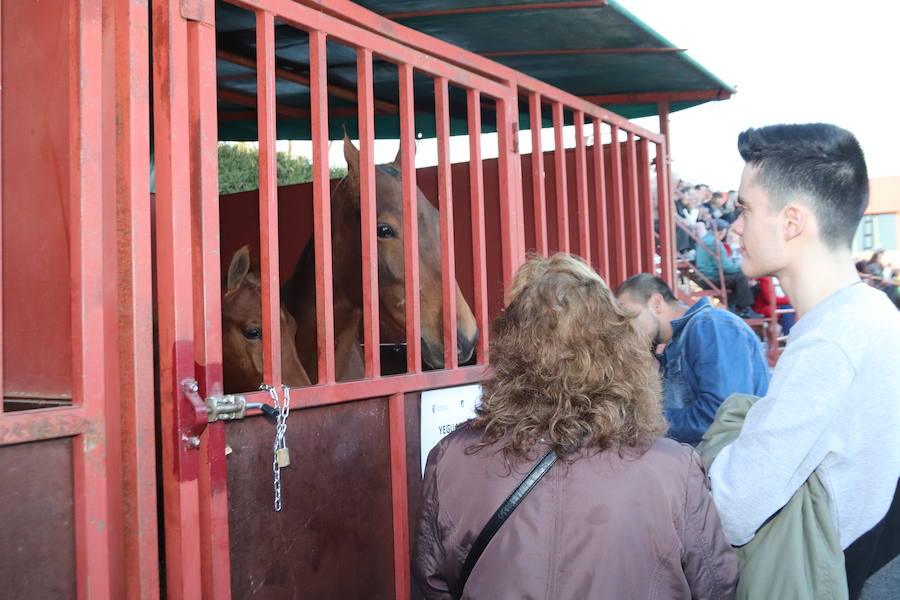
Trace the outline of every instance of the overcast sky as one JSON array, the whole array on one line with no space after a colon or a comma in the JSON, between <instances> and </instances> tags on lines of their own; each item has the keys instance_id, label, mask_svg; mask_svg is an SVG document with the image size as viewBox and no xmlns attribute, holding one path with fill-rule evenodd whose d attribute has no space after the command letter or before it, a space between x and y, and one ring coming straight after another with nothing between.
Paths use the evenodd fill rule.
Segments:
<instances>
[{"instance_id":1,"label":"overcast sky","mask_svg":"<svg viewBox=\"0 0 900 600\"><path fill-rule=\"evenodd\" d=\"M729 100L709 103L671 115L673 170L692 182L705 182L719 189L737 188L743 164L736 150L737 134L745 128L781 122L831 122L852 131L858 138L866 155L870 177L900 176L900 10L896 2L868 0L838 2L831 0L757 0L748 3L729 0L620 0L622 5L728 84L738 87L738 93ZM658 118L637 120L641 125L658 131Z\"/></svg>"}]
</instances>

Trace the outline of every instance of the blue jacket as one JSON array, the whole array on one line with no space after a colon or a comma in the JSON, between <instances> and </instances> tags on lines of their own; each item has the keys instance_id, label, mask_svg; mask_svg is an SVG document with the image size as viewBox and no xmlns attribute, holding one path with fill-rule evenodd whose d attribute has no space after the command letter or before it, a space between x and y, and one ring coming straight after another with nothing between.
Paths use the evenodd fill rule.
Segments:
<instances>
[{"instance_id":1,"label":"blue jacket","mask_svg":"<svg viewBox=\"0 0 900 600\"><path fill-rule=\"evenodd\" d=\"M695 262L697 269L713 283L718 284L718 266L715 257L702 246L704 245L697 244L696 249L696 257ZM717 249L722 261L723 271L726 274L739 272L741 268L733 259L729 258L722 242L716 239L712 232L708 232L701 240L705 246L711 250Z\"/></svg>"},{"instance_id":2,"label":"blue jacket","mask_svg":"<svg viewBox=\"0 0 900 600\"><path fill-rule=\"evenodd\" d=\"M679 441L696 445L711 424L720 405L732 392L766 396L769 380L769 370L759 338L744 321L728 311L716 308L704 297L693 305L683 317L672 321L673 336L660 357L664 399L664 412L669 424L669 436Z\"/></svg>"}]
</instances>

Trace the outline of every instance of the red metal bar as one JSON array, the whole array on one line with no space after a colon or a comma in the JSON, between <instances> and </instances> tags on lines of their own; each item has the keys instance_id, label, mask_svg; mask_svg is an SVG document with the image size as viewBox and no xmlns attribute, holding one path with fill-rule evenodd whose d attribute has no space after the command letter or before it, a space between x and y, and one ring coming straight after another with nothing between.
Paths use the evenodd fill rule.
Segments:
<instances>
[{"instance_id":1,"label":"red metal bar","mask_svg":"<svg viewBox=\"0 0 900 600\"><path fill-rule=\"evenodd\" d=\"M655 273L655 244L653 211L650 184L649 161L649 143L644 137L638 140L638 176L640 215L640 243L643 261L640 270L649 273Z\"/></svg>"},{"instance_id":2,"label":"red metal bar","mask_svg":"<svg viewBox=\"0 0 900 600\"><path fill-rule=\"evenodd\" d=\"M669 129L669 102L660 102L658 108L662 140L656 143L657 155L658 198L659 208L660 253L663 278L670 286L674 286L675 281L674 250L674 225L672 212L670 164L671 151Z\"/></svg>"},{"instance_id":3,"label":"red metal bar","mask_svg":"<svg viewBox=\"0 0 900 600\"><path fill-rule=\"evenodd\" d=\"M309 7L290 0L231 0L230 3L252 10L268 10L277 15L278 20L310 32L317 31L330 38L356 48L363 47L377 49L379 57L397 63L414 65L416 69L433 77L444 77L453 83L468 87L478 88L482 93L497 98L505 93L505 86L497 82L495 76L483 76L462 65L458 67L444 55L438 60L414 47L430 48L430 44L411 44L408 40L377 34L352 24L349 16L362 10L358 5L351 4L335 17L335 11ZM399 28L397 24L385 19L384 22Z\"/></svg>"},{"instance_id":4,"label":"red metal bar","mask_svg":"<svg viewBox=\"0 0 900 600\"><path fill-rule=\"evenodd\" d=\"M0 446L78 435L84 433L88 426L83 408L79 406L72 407L59 407L12 412L0 415Z\"/></svg>"},{"instance_id":5,"label":"red metal bar","mask_svg":"<svg viewBox=\"0 0 900 600\"><path fill-rule=\"evenodd\" d=\"M667 282L670 286L674 286L673 234L669 224L672 218L669 203L667 166L665 162L665 152L663 143L655 143L656 159L657 194L659 245L658 250L660 257L661 278Z\"/></svg>"},{"instance_id":6,"label":"red metal bar","mask_svg":"<svg viewBox=\"0 0 900 600\"><path fill-rule=\"evenodd\" d=\"M191 125L192 203L192 234L194 278L194 349L200 395L204 397L223 394L220 249L217 143L216 68L216 44L214 24L202 21L188 21L190 121ZM199 522L201 545L201 580L204 597L228 599L230 595L230 567L224 423L213 423L208 426L198 450L200 465L198 472ZM274 285L266 279L265 248L263 248L263 328L267 333L273 328L266 318L266 287ZM208 15L214 14L214 1L203 0L199 3ZM268 197L264 187L260 189L261 203ZM260 116L268 108L264 97ZM274 156L261 156L261 160L274 160ZM268 218L261 209L261 222ZM275 327L280 335L280 325L276 319ZM280 369L280 361L276 356L275 360ZM277 278L274 287L277 295Z\"/></svg>"},{"instance_id":7,"label":"red metal bar","mask_svg":"<svg viewBox=\"0 0 900 600\"><path fill-rule=\"evenodd\" d=\"M623 199L628 241L628 271L623 275L623 279L629 275L640 271L643 263L642 256L640 219L641 221L640 209L636 145L633 133L628 131L626 141L626 171L625 184L629 187Z\"/></svg>"},{"instance_id":8,"label":"red metal bar","mask_svg":"<svg viewBox=\"0 0 900 600\"><path fill-rule=\"evenodd\" d=\"M506 96L497 101L498 146L498 175L500 207L502 262L503 284L504 289L508 288L516 271L525 259L521 185L521 166L518 148L518 93L514 84L509 84Z\"/></svg>"},{"instance_id":9,"label":"red metal bar","mask_svg":"<svg viewBox=\"0 0 900 600\"><path fill-rule=\"evenodd\" d=\"M545 189L545 177L541 135L542 127L541 98L540 93L532 92L529 96L529 107L532 144L531 161L531 172L535 237L535 250L541 255L546 256L548 252L547 223Z\"/></svg>"},{"instance_id":10,"label":"red metal bar","mask_svg":"<svg viewBox=\"0 0 900 600\"><path fill-rule=\"evenodd\" d=\"M3 296L3 253L2 248L3 234L3 220L2 216L4 211L2 158L3 154L2 119L3 112L2 99L2 94L0 94L0 417L3 414L5 393L3 364L4 366L4 359ZM0 11L0 90L3 90L2 49L2 11Z\"/></svg>"},{"instance_id":11,"label":"red metal bar","mask_svg":"<svg viewBox=\"0 0 900 600\"><path fill-rule=\"evenodd\" d=\"M111 519L107 482L108 471L119 470L122 464L115 464L118 455L108 457L106 417L107 372L116 356L114 340L108 339L106 325L107 311L117 309L104 301L104 213L102 167L103 163L102 6L97 0L69 4L70 108L69 208L68 213L71 242L73 405L80 406L88 428L73 438L75 561L78 599L111 597L111 581L110 530L104 527Z\"/></svg>"},{"instance_id":12,"label":"red metal bar","mask_svg":"<svg viewBox=\"0 0 900 600\"><path fill-rule=\"evenodd\" d=\"M365 374L366 378L380 377L380 347L377 236L376 238L377 216L375 186L374 145L374 110L372 53L370 49L362 48L357 51L357 81L359 102L360 162L360 193L363 295L363 319Z\"/></svg>"},{"instance_id":13,"label":"red metal bar","mask_svg":"<svg viewBox=\"0 0 900 600\"><path fill-rule=\"evenodd\" d=\"M458 365L456 324L456 287L454 245L452 187L449 140L450 134L450 117L448 83L445 78L437 78L434 83L435 89L436 132L438 152L438 189L440 224L443 332L444 337L443 344L445 368L454 368Z\"/></svg>"},{"instance_id":14,"label":"red metal bar","mask_svg":"<svg viewBox=\"0 0 900 600\"><path fill-rule=\"evenodd\" d=\"M417 373L421 371L421 354L419 256L418 222L416 177L414 159L414 142L415 138L413 68L409 64L401 63L398 67L400 102L400 126L401 132L400 145L403 201L403 221L406 324L407 356L407 369L409 373Z\"/></svg>"},{"instance_id":15,"label":"red metal bar","mask_svg":"<svg viewBox=\"0 0 900 600\"><path fill-rule=\"evenodd\" d=\"M565 2L507 5L501 5L422 11L383 14L383 18L394 19L463 14L512 11L525 11L547 9L580 8L589 7L602 7L608 4L605 0L578 0Z\"/></svg>"},{"instance_id":16,"label":"red metal bar","mask_svg":"<svg viewBox=\"0 0 900 600\"><path fill-rule=\"evenodd\" d=\"M574 111L574 124L576 140L576 195L578 211L579 243L579 255L591 264L590 237L590 219L588 209L588 201L586 156L585 143L583 131L584 119L584 113L580 111Z\"/></svg>"},{"instance_id":17,"label":"red metal bar","mask_svg":"<svg viewBox=\"0 0 900 600\"><path fill-rule=\"evenodd\" d=\"M349 0L303 0L304 4L324 14L341 17L344 21L356 24L387 39L418 48L443 61L460 67L468 72L511 83L525 92L537 92L548 99L562 102L571 109L582 110L585 114L639 135L653 141L660 141L661 135L645 129L612 112L513 69L486 58L397 23L360 7ZM264 0L235 0L242 4L259 4ZM471 81L469 85L481 88L481 82ZM482 89L485 94L493 95L491 91ZM448 76L452 82L468 85L462 82L457 82Z\"/></svg>"},{"instance_id":18,"label":"red metal bar","mask_svg":"<svg viewBox=\"0 0 900 600\"><path fill-rule=\"evenodd\" d=\"M624 213L624 203L621 146L619 139L619 128L615 125L610 126L611 135L610 156L611 156L612 198L607 198L612 210L612 237L614 253L614 260L610 277L610 285L615 289L627 276L627 260L626 231Z\"/></svg>"},{"instance_id":19,"label":"red metal bar","mask_svg":"<svg viewBox=\"0 0 900 600\"><path fill-rule=\"evenodd\" d=\"M483 365L474 365L448 370L420 371L419 373L382 377L371 380L360 380L330 384L324 384L292 389L291 394L292 409L304 409L388 396L395 393L406 393L482 382L487 374ZM265 402L269 397L267 393L257 392L244 395L248 402L253 401ZM251 414L258 415L260 411L252 411Z\"/></svg>"},{"instance_id":20,"label":"red metal bar","mask_svg":"<svg viewBox=\"0 0 900 600\"><path fill-rule=\"evenodd\" d=\"M726 100L733 94L728 90L718 88L716 89L689 91L653 92L622 94L588 95L581 97L586 101L601 105L638 104L685 101Z\"/></svg>"},{"instance_id":21,"label":"red metal bar","mask_svg":"<svg viewBox=\"0 0 900 600\"><path fill-rule=\"evenodd\" d=\"M310 91L312 118L313 172L314 217L315 228L314 235L316 270L316 289L318 380L322 383L335 382L335 358L333 300L330 177L328 163L328 117L326 35L320 31L311 31L309 35L311 84Z\"/></svg>"},{"instance_id":22,"label":"red metal bar","mask_svg":"<svg viewBox=\"0 0 900 600\"><path fill-rule=\"evenodd\" d=\"M685 52L687 49L677 48L661 47L663 48L595 48L519 50L483 52L479 52L480 56L491 57L532 56L563 55L588 54L660 54Z\"/></svg>"},{"instance_id":23,"label":"red metal bar","mask_svg":"<svg viewBox=\"0 0 900 600\"><path fill-rule=\"evenodd\" d=\"M264 370L263 381L280 391L282 381L281 364L281 339L279 286L277 168L276 141L276 91L274 58L275 46L274 14L263 11L256 14L256 48L257 74L259 163L260 259L262 288L263 360Z\"/></svg>"},{"instance_id":24,"label":"red metal bar","mask_svg":"<svg viewBox=\"0 0 900 600\"><path fill-rule=\"evenodd\" d=\"M153 347L152 265L150 225L149 157L149 12L129 1L116 1L114 8L115 29L116 135L116 168L118 224L119 327L119 387L117 401L120 407L122 461L124 598L150 600L159 597L159 561L156 498L156 446L153 369L153 356L146 350Z\"/></svg>"},{"instance_id":25,"label":"red metal bar","mask_svg":"<svg viewBox=\"0 0 900 600\"><path fill-rule=\"evenodd\" d=\"M470 195L472 237L474 304L473 309L479 333L476 351L478 365L487 364L489 329L488 325L486 253L483 167L481 153L481 105L480 92L470 88L467 93L469 137L470 152L469 161Z\"/></svg>"},{"instance_id":26,"label":"red metal bar","mask_svg":"<svg viewBox=\"0 0 900 600\"><path fill-rule=\"evenodd\" d=\"M153 45L154 129L157 192L156 203L157 301L160 381L160 407L165 536L166 593L173 600L201 597L201 554L197 471L198 459L196 450L188 450L181 439L181 427L193 413L189 400L180 388L181 381L195 377L195 361L193 346L192 263L184 258L191 256L190 166L189 125L188 68L185 60L188 55L186 22L180 15L180 0L167 0L154 3L152 15Z\"/></svg>"},{"instance_id":27,"label":"red metal bar","mask_svg":"<svg viewBox=\"0 0 900 600\"><path fill-rule=\"evenodd\" d=\"M407 473L407 448L406 439L405 398L403 393L392 393L388 401L391 472L391 488L392 508L395 598L399 600L409 600L411 591L410 570L409 541Z\"/></svg>"},{"instance_id":28,"label":"red metal bar","mask_svg":"<svg viewBox=\"0 0 900 600\"><path fill-rule=\"evenodd\" d=\"M596 265L603 278L609 283L610 279L609 248L609 242L607 216L607 205L605 171L605 163L601 132L601 120L593 119L593 127L594 147L593 155L595 199L597 214L596 218L598 231L596 235L597 245L597 258Z\"/></svg>"},{"instance_id":29,"label":"red metal bar","mask_svg":"<svg viewBox=\"0 0 900 600\"><path fill-rule=\"evenodd\" d=\"M555 144L554 150L556 215L557 225L557 251L564 252L570 252L568 212L567 179L566 159L563 138L564 117L562 103L554 102L552 107Z\"/></svg>"}]
</instances>

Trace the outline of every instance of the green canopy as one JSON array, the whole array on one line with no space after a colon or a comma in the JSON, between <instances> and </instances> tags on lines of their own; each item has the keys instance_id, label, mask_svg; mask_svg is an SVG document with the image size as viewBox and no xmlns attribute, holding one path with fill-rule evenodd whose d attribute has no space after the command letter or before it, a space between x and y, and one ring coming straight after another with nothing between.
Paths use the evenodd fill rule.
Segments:
<instances>
[{"instance_id":1,"label":"green canopy","mask_svg":"<svg viewBox=\"0 0 900 600\"><path fill-rule=\"evenodd\" d=\"M726 99L735 91L613 0L550 1L516 0L360 0L358 4L399 23L499 63L605 107L629 119L657 114L658 102L668 101L671 112L713 100ZM219 137L224 140L257 140L254 99L256 93L254 17L252 13L222 2L216 2L216 22L218 47ZM280 139L310 139L309 88L301 82L308 75L309 49L307 33L276 22L277 101L279 108L276 136ZM329 40L327 48L329 86L355 92L356 88L356 50ZM415 75L416 135L433 138L435 130L433 82L430 77ZM355 101L329 94L329 132L331 139L340 139L345 131L357 138ZM376 58L373 65L375 99L395 106L399 101L396 65ZM465 91L450 86L451 134L467 133ZM376 138L399 138L399 120L390 110L376 113ZM495 130L493 110L482 111L484 131ZM529 128L527 108L523 103L519 122L523 129Z\"/></svg>"}]
</instances>

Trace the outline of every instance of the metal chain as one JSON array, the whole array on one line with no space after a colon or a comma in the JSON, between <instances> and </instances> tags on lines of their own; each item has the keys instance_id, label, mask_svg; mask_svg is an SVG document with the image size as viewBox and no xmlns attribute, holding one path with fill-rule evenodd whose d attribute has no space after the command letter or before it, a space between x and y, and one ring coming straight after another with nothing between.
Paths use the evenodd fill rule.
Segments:
<instances>
[{"instance_id":1,"label":"metal chain","mask_svg":"<svg viewBox=\"0 0 900 600\"><path fill-rule=\"evenodd\" d=\"M273 469L274 507L276 512L280 512L282 506L281 493L281 468L278 463L278 449L286 447L285 440L285 436L287 424L287 419L290 409L290 395L288 386L282 385L284 397L284 404L280 406L277 392L275 387L263 384L259 388L269 392L274 407L278 410L275 440L273 446Z\"/></svg>"}]
</instances>

